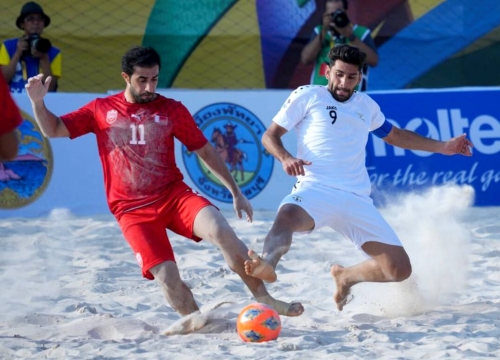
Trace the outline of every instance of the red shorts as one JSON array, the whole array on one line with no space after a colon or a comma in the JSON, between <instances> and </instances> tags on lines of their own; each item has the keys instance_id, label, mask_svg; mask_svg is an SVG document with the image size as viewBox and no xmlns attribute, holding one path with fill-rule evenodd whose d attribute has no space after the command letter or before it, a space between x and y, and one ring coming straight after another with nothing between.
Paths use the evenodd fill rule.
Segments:
<instances>
[{"instance_id":1,"label":"red shorts","mask_svg":"<svg viewBox=\"0 0 500 360\"><path fill-rule=\"evenodd\" d=\"M134 253L137 261L142 269L142 276L153 281L154 277L149 269L165 261L175 261L173 250L166 231L168 229L180 235L198 242L202 240L193 234L194 221L199 211L203 208L214 204L196 193L182 181L172 187L165 196L151 204L124 213L117 219L124 236Z\"/></svg>"}]
</instances>

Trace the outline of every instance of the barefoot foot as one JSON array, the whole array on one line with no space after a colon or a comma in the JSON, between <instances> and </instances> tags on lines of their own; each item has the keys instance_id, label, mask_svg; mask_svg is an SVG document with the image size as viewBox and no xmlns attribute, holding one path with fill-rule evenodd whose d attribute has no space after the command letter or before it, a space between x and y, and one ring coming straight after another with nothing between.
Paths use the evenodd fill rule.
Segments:
<instances>
[{"instance_id":1,"label":"barefoot foot","mask_svg":"<svg viewBox=\"0 0 500 360\"><path fill-rule=\"evenodd\" d=\"M207 322L208 318L208 314L203 314L198 310L185 316L178 320L173 324L169 326L169 328L162 334L167 335L174 335L187 334L198 330L205 326Z\"/></svg>"},{"instance_id":2,"label":"barefoot foot","mask_svg":"<svg viewBox=\"0 0 500 360\"><path fill-rule=\"evenodd\" d=\"M335 281L336 286L336 290L333 297L333 298L340 312L347 303L349 299L350 291L350 286L345 285L345 284L342 280L342 275L344 268L340 265L333 265L330 270L330 272Z\"/></svg>"},{"instance_id":3,"label":"barefoot foot","mask_svg":"<svg viewBox=\"0 0 500 360\"><path fill-rule=\"evenodd\" d=\"M304 312L304 308L302 304L298 302L293 302L295 303L291 303L286 312L285 316L293 317L298 316L299 316Z\"/></svg>"},{"instance_id":4,"label":"barefoot foot","mask_svg":"<svg viewBox=\"0 0 500 360\"><path fill-rule=\"evenodd\" d=\"M251 259L245 261L244 265L246 274L253 277L258 278L264 281L269 282L274 282L278 279L274 269L271 264L268 263L252 250L249 250L248 254Z\"/></svg>"},{"instance_id":5,"label":"barefoot foot","mask_svg":"<svg viewBox=\"0 0 500 360\"><path fill-rule=\"evenodd\" d=\"M255 298L259 303L263 303L268 305L275 309L278 314L284 316L293 317L300 316L304 312L304 308L302 304L298 302L289 303L279 300L275 299L269 295L264 296Z\"/></svg>"}]
</instances>

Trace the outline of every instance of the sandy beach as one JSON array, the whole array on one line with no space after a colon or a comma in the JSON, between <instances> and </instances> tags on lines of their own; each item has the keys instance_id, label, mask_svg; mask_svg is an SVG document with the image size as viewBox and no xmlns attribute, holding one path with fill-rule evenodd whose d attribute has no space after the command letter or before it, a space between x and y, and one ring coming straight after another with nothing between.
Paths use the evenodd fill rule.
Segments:
<instances>
[{"instance_id":1,"label":"sandy beach","mask_svg":"<svg viewBox=\"0 0 500 360\"><path fill-rule=\"evenodd\" d=\"M336 287L328 271L333 263L349 266L364 259L351 243L330 229L321 229L309 235L296 236L289 253L284 256L277 269L278 281L268 285L269 292L277 298L288 301L301 301L305 308L304 315L294 318L281 316L282 332L277 340L265 343L243 343L236 334L236 319L240 310L254 301L238 276L229 269L219 251L207 242L195 243L170 233L182 277L191 289L209 323L193 334L165 336L164 332L179 321L179 315L168 306L157 284L141 277L140 270L113 217L109 215L78 217L63 209L53 209L49 216L41 218L13 218L0 220L2 247L0 254L0 359L268 359L466 359L486 357L500 358L500 262L500 207L472 207L474 195L471 187L448 186L391 199L381 211L399 235L411 258L414 273L407 281L396 284L359 284L352 288L353 299L341 313L337 312L332 297ZM249 248L261 252L263 239L270 228L276 213L256 210L253 223L238 219L233 212L224 211L236 232Z\"/></svg>"}]
</instances>

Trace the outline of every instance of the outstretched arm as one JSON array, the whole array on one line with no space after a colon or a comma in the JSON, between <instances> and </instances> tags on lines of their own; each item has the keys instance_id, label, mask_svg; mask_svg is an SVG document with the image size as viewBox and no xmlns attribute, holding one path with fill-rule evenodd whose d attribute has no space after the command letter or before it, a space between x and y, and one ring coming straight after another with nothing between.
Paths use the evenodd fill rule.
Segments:
<instances>
[{"instance_id":1,"label":"outstretched arm","mask_svg":"<svg viewBox=\"0 0 500 360\"><path fill-rule=\"evenodd\" d=\"M281 162L284 170L288 175L293 176L304 175L304 165L311 165L311 162L293 157L285 148L280 138L288 131L286 129L273 122L263 135L262 139L262 143L268 152Z\"/></svg>"},{"instance_id":2,"label":"outstretched arm","mask_svg":"<svg viewBox=\"0 0 500 360\"><path fill-rule=\"evenodd\" d=\"M30 78L25 86L28 95L31 101L33 111L36 121L41 129L42 133L47 137L69 137L70 135L67 128L61 119L48 110L45 105L43 99L49 89L52 77L48 76L44 83L42 82L44 74L40 74Z\"/></svg>"},{"instance_id":3,"label":"outstretched arm","mask_svg":"<svg viewBox=\"0 0 500 360\"><path fill-rule=\"evenodd\" d=\"M213 146L208 141L202 148L195 151L198 156L202 159L209 169L224 185L231 193L233 197L233 204L236 212L239 218L242 218L242 209L247 214L247 221L252 222L253 210L249 201L242 193L223 160Z\"/></svg>"},{"instance_id":4,"label":"outstretched arm","mask_svg":"<svg viewBox=\"0 0 500 360\"><path fill-rule=\"evenodd\" d=\"M419 150L442 154L445 155L453 155L458 154L466 156L471 156L472 154L471 149L473 146L471 142L467 139L465 134L452 138L446 141L442 141L436 140L422 136L412 131L398 128L394 126L388 135L383 140L389 144L395 146L407 149L415 150Z\"/></svg>"}]
</instances>

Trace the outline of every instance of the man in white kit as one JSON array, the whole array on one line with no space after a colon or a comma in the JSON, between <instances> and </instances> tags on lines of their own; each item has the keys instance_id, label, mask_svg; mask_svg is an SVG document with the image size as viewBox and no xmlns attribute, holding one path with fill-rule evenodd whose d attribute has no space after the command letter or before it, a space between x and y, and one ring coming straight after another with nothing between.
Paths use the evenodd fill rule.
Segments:
<instances>
[{"instance_id":1,"label":"man in white kit","mask_svg":"<svg viewBox=\"0 0 500 360\"><path fill-rule=\"evenodd\" d=\"M370 131L391 145L414 150L421 150L448 155L459 154L471 157L471 143L464 134L446 141L438 141L395 126L386 120L377 103L365 93L353 91L361 79L361 72L366 55L357 48L349 45L340 45L330 49L327 73L328 86L309 85L297 88L288 98L262 137L262 143L269 152L281 162L284 170L288 175L298 177L291 193L281 202L274 224L265 239L261 258L251 249L249 253L251 259L245 262L245 273L269 282L274 282L277 278L275 270L280 258L290 250L293 232L308 232L328 226L348 239L367 256L367 260L349 268L336 264L329 270L337 286L334 297L338 310L342 310L352 286L362 282L398 282L407 279L412 271L410 260L398 237L373 204L370 194L371 186L365 163L365 149ZM281 137L291 129L295 129L298 143L296 158L283 147Z\"/></svg>"}]
</instances>

